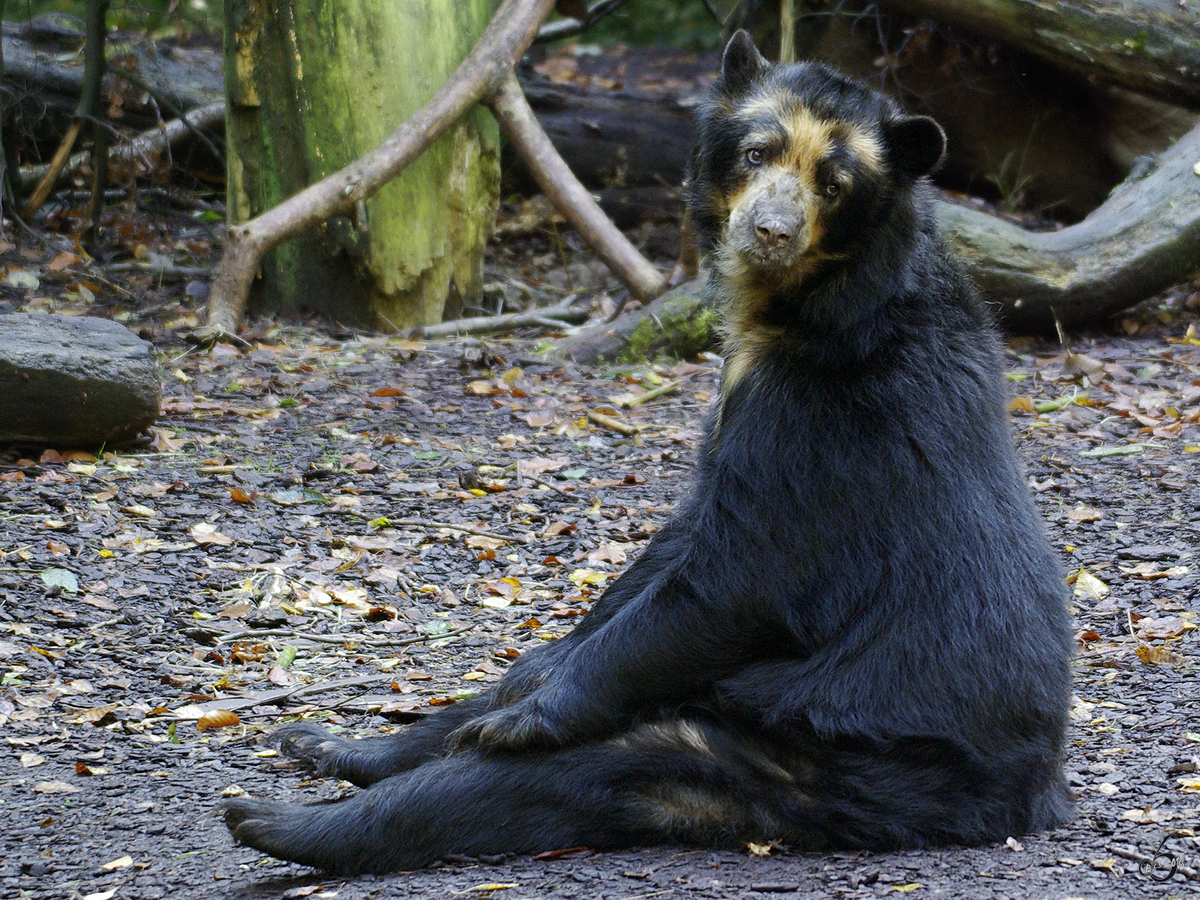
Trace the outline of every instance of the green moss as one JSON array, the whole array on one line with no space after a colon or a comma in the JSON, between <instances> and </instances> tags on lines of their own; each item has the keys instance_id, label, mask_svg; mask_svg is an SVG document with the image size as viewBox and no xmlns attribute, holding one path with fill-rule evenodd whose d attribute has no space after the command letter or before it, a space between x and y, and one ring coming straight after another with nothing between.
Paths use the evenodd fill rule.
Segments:
<instances>
[{"instance_id":1,"label":"green moss","mask_svg":"<svg viewBox=\"0 0 1200 900\"><path fill-rule=\"evenodd\" d=\"M642 363L661 356L688 358L714 345L717 341L719 318L718 313L693 296L680 296L660 310L658 315L645 317L627 337L627 345L617 358L621 363Z\"/></svg>"}]
</instances>

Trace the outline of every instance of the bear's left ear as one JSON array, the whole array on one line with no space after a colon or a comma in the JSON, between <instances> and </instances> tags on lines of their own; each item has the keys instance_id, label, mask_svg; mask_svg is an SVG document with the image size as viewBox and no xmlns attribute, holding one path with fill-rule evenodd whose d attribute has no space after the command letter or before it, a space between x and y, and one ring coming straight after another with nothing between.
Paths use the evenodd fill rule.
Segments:
<instances>
[{"instance_id":1,"label":"bear's left ear","mask_svg":"<svg viewBox=\"0 0 1200 900\"><path fill-rule=\"evenodd\" d=\"M888 121L884 127L884 136L890 162L895 171L916 178L929 174L936 170L944 159L946 148L946 136L940 125L932 118L924 116L905 116Z\"/></svg>"},{"instance_id":2,"label":"bear's left ear","mask_svg":"<svg viewBox=\"0 0 1200 900\"><path fill-rule=\"evenodd\" d=\"M722 68L718 89L727 94L738 94L747 90L753 81L770 65L755 46L748 32L740 29L733 34L724 51Z\"/></svg>"}]
</instances>

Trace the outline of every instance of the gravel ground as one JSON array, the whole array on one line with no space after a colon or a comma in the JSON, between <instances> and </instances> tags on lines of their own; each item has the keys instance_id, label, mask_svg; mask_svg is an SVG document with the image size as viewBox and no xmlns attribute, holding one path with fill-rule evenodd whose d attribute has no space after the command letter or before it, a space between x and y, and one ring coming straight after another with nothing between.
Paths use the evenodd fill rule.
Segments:
<instances>
[{"instance_id":1,"label":"gravel ground","mask_svg":"<svg viewBox=\"0 0 1200 900\"><path fill-rule=\"evenodd\" d=\"M1048 528L1074 579L1080 648L1067 768L1080 801L1071 826L997 847L886 854L806 855L775 847L769 855L668 848L449 862L440 868L379 878L333 879L234 845L215 811L220 795L241 790L289 799L333 798L349 787L310 781L258 745L260 735L290 716L318 716L362 734L389 730L496 681L513 652L561 634L667 517L689 485L690 461L720 373L715 359L667 367L588 370L534 362L531 341L430 344L378 339L337 340L300 329L261 330L249 350L223 346L200 354L163 343L168 395L153 448L88 457L0 455L0 780L0 895L7 898L324 897L666 898L803 897L1109 898L1197 896L1200 861L1200 723L1197 719L1197 510L1200 505L1200 355L1184 320L1146 337L1079 340L1069 355L1049 345L1021 342L1011 353L1014 430ZM651 401L622 405L662 384L669 389ZM595 414L620 420L627 435L598 423Z\"/></svg>"}]
</instances>

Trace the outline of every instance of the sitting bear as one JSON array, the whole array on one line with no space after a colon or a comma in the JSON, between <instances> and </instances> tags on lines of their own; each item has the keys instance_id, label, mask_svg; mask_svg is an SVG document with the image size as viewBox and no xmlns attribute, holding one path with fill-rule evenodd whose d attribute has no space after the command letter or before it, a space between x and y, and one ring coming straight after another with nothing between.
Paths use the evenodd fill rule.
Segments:
<instances>
[{"instance_id":1,"label":"sitting bear","mask_svg":"<svg viewBox=\"0 0 1200 900\"><path fill-rule=\"evenodd\" d=\"M712 297L722 310L727 360L689 498L570 635L518 658L495 689L386 737L346 740L304 723L286 726L274 736L284 753L365 788L340 802L305 806L245 797L226 803L225 820L237 840L277 857L336 872L381 872L419 867L449 856L676 843L712 847L778 840L799 848L911 848L989 842L1061 825L1073 806L1061 769L1072 645L1062 573L1029 497L1008 428L997 338L979 296L939 240L927 177L944 156L944 133L932 119L905 115L882 95L819 64L768 65L743 31L732 38L702 120L688 191L694 224L712 263Z\"/></svg>"}]
</instances>

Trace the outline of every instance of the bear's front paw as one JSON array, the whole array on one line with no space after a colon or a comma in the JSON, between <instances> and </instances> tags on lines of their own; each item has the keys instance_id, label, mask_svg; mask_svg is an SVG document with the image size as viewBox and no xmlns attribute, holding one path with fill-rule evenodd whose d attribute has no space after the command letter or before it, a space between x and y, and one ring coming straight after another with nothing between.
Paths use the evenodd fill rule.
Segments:
<instances>
[{"instance_id":1,"label":"bear's front paw","mask_svg":"<svg viewBox=\"0 0 1200 900\"><path fill-rule=\"evenodd\" d=\"M570 735L541 704L530 698L526 698L511 705L491 711L471 720L450 735L450 745L457 750L475 745L486 750L514 750L551 749L563 746L569 741Z\"/></svg>"}]
</instances>

